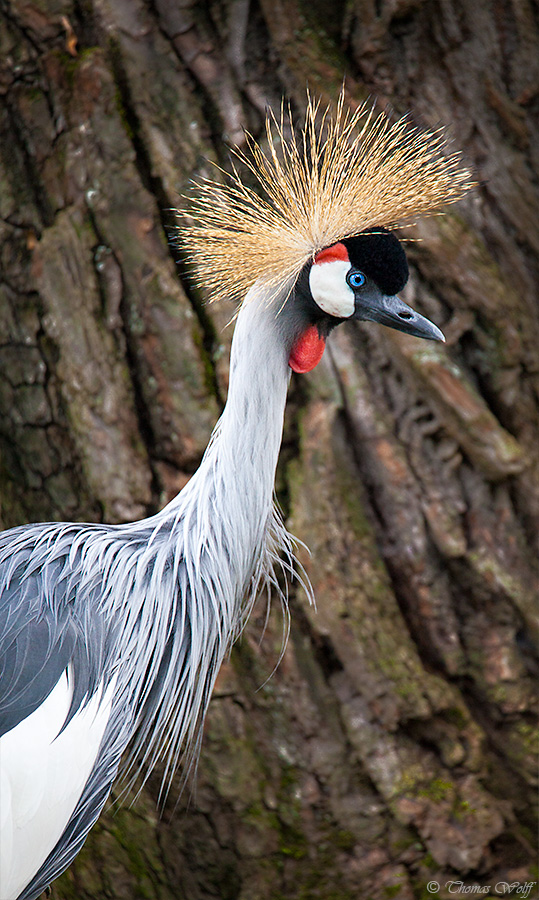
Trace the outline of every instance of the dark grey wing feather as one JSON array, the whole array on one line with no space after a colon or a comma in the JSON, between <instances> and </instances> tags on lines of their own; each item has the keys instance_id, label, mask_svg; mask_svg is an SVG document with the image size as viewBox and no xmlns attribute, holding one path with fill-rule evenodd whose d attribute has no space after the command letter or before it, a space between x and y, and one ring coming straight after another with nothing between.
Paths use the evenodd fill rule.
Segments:
<instances>
[{"instance_id":1,"label":"dark grey wing feather","mask_svg":"<svg viewBox=\"0 0 539 900\"><path fill-rule=\"evenodd\" d=\"M10 730L39 707L50 693L69 664L73 687L73 697L67 722L96 689L102 674L106 640L103 618L96 606L88 616L88 603L93 599L87 594L79 600L77 593L77 569L80 564L81 551L72 552L72 541L80 532L80 527L54 524L12 529L0 535L0 735Z\"/></svg>"},{"instance_id":2,"label":"dark grey wing feather","mask_svg":"<svg viewBox=\"0 0 539 900\"><path fill-rule=\"evenodd\" d=\"M26 605L18 603L17 608L18 615L17 628L11 627L7 640L2 640L0 654L0 736L14 727L38 708L52 690L72 657L76 641L76 631L70 619L58 622L48 610L41 618L32 618ZM11 591L2 595L1 601L8 604L13 600Z\"/></svg>"},{"instance_id":3,"label":"dark grey wing feather","mask_svg":"<svg viewBox=\"0 0 539 900\"><path fill-rule=\"evenodd\" d=\"M22 562L13 570L8 559L0 565L0 737L37 709L52 690L72 657L76 641L76 629L66 607L53 611L49 605L42 602L42 580L39 573L26 574ZM2 537L5 550L9 531ZM9 564L11 569L8 580L5 572Z\"/></svg>"}]
</instances>

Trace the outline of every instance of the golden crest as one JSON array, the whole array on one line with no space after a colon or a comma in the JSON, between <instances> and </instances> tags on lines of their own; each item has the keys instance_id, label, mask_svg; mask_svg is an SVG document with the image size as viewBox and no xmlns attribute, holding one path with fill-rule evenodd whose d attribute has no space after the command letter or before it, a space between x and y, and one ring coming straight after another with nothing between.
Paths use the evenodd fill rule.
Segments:
<instances>
[{"instance_id":1,"label":"golden crest","mask_svg":"<svg viewBox=\"0 0 539 900\"><path fill-rule=\"evenodd\" d=\"M410 125L406 117L393 122L366 103L353 112L346 107L343 89L334 114L309 96L304 127L296 135L290 109L278 119L271 113L267 115L265 148L247 133L247 149L233 152L255 179L257 191L243 182L236 167L231 175L219 170L226 180L202 179L188 210L180 212L179 241L200 285L211 299L242 299L257 280L276 287L296 278L307 261L323 248L376 226L390 228L405 224L413 217L440 212L442 207L461 198L474 184L470 172L463 166L460 153L447 154L443 130L425 131Z\"/></svg>"}]
</instances>

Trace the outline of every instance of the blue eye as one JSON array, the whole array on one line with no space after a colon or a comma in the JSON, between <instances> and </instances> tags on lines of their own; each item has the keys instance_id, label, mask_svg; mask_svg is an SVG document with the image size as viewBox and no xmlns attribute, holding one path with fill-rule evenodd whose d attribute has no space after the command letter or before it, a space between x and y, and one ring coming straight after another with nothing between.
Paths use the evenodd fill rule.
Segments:
<instances>
[{"instance_id":1,"label":"blue eye","mask_svg":"<svg viewBox=\"0 0 539 900\"><path fill-rule=\"evenodd\" d=\"M347 280L349 284L352 288L358 288L365 284L366 279L363 273L356 271L351 273L347 276Z\"/></svg>"}]
</instances>

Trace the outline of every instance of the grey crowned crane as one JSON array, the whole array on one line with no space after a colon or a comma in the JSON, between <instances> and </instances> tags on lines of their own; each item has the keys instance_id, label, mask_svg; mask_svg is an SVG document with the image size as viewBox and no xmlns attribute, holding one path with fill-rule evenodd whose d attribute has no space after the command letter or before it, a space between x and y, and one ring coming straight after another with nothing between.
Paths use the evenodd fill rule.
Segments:
<instances>
[{"instance_id":1,"label":"grey crowned crane","mask_svg":"<svg viewBox=\"0 0 539 900\"><path fill-rule=\"evenodd\" d=\"M304 129L295 137L291 123L268 116L265 150L249 136L243 160L258 183L257 191L243 183L236 170L226 184L203 180L179 235L202 287L212 295L241 299L232 345L228 400L199 468L182 492L155 516L126 525L55 523L22 526L0 534L0 733L1 795L0 900L31 900L69 866L103 808L127 749L127 772L147 772L162 757L168 779L182 757L186 765L195 758L212 689L223 658L243 627L259 590L276 586L275 570L280 564L290 573L294 564L292 541L273 502L274 477L281 443L284 409L291 372L306 373L320 361L331 329L351 319L375 321L425 339L444 340L440 329L397 298L409 275L404 249L390 229L413 216L435 212L464 193L471 183L457 156L445 156L440 134L425 133L362 108L348 112L342 94L334 116L309 99Z\"/></svg>"}]
</instances>

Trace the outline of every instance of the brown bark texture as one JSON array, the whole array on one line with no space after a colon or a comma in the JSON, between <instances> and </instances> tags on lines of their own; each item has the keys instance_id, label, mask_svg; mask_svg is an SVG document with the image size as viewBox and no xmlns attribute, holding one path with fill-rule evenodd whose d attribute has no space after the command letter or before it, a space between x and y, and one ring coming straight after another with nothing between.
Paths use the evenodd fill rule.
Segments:
<instances>
[{"instance_id":1,"label":"brown bark texture","mask_svg":"<svg viewBox=\"0 0 539 900\"><path fill-rule=\"evenodd\" d=\"M192 177L210 172L209 159L228 166L227 143L243 142L243 127L260 136L266 105L278 110L283 94L301 118L307 86L325 101L335 100L345 75L350 104L372 97L381 107L429 127L446 124L473 168L479 187L447 215L420 221L407 231L411 278L403 298L441 325L449 341L441 347L367 323L336 329L319 369L292 380L277 488L290 528L312 551L300 555L316 592L316 610L297 586L291 587L291 636L281 662L282 613L260 606L221 674L209 714L195 787L177 801L174 787L161 817L158 812L159 772L154 774L133 807L114 801L71 868L53 886L55 900L173 900L342 900L452 896L448 881L491 887L539 878L533 867L536 764L537 525L539 516L539 317L537 309L539 94L539 16L532 0L217 0L0 0L0 493L2 525L58 519L125 521L154 512L183 485L198 465L226 395L231 308L205 305L169 239L173 208Z\"/></svg>"}]
</instances>

